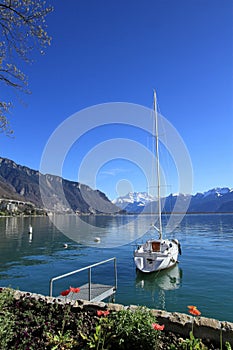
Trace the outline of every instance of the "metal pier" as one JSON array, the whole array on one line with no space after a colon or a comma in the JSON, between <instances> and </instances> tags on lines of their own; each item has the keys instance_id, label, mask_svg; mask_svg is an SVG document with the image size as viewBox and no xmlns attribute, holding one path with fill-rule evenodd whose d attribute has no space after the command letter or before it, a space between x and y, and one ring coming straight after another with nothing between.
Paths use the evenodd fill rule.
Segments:
<instances>
[{"instance_id":1,"label":"metal pier","mask_svg":"<svg viewBox=\"0 0 233 350\"><path fill-rule=\"evenodd\" d=\"M77 293L69 293L67 297L60 296L57 298L62 299L70 300L73 302L79 299L87 300L92 302L97 301L101 301L115 294L117 287L117 273L116 258L114 257L88 266L77 270L72 271L68 273L54 277L50 281L50 293L49 293L52 298L53 294L53 285L54 281L73 275L85 270L88 270L88 283L87 283L79 287L81 292ZM109 285L94 283L92 283L92 269L100 265L105 264L111 261L115 262L114 263L114 285Z\"/></svg>"}]
</instances>

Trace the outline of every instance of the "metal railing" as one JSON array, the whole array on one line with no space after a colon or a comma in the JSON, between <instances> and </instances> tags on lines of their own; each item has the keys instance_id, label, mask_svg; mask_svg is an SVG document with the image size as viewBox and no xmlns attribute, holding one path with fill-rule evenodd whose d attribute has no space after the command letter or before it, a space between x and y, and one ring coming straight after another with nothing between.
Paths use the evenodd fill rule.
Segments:
<instances>
[{"instance_id":1,"label":"metal railing","mask_svg":"<svg viewBox=\"0 0 233 350\"><path fill-rule=\"evenodd\" d=\"M72 271L65 274L54 277L50 280L50 283L49 294L51 298L53 295L53 282L60 279L76 274L85 270L88 270L88 278L89 296L89 300L91 300L91 287L92 283L91 279L92 275L92 268L93 268L111 261L114 261L114 278L115 285L114 287L116 291L117 287L117 272L116 257L115 257L108 259L82 268Z\"/></svg>"}]
</instances>

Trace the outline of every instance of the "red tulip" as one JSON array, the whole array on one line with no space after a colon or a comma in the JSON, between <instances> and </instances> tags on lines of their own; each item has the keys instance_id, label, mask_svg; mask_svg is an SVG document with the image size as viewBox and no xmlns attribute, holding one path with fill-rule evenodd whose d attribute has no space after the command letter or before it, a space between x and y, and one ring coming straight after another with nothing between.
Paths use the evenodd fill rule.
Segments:
<instances>
[{"instance_id":1,"label":"red tulip","mask_svg":"<svg viewBox=\"0 0 233 350\"><path fill-rule=\"evenodd\" d=\"M189 306L188 305L189 313L195 316L200 316L201 314L201 313L197 308L196 306L191 306L193 305Z\"/></svg>"},{"instance_id":2,"label":"red tulip","mask_svg":"<svg viewBox=\"0 0 233 350\"><path fill-rule=\"evenodd\" d=\"M159 330L160 331L164 330L165 326L164 325L160 325L156 323L152 323L152 326L154 330Z\"/></svg>"},{"instance_id":3,"label":"red tulip","mask_svg":"<svg viewBox=\"0 0 233 350\"><path fill-rule=\"evenodd\" d=\"M201 314L201 312L197 309L191 309L190 308L189 313L195 316L200 316Z\"/></svg>"},{"instance_id":4,"label":"red tulip","mask_svg":"<svg viewBox=\"0 0 233 350\"><path fill-rule=\"evenodd\" d=\"M70 290L69 288L70 292L76 293L80 292L80 288L76 287L78 288L71 287L70 285Z\"/></svg>"},{"instance_id":5,"label":"red tulip","mask_svg":"<svg viewBox=\"0 0 233 350\"><path fill-rule=\"evenodd\" d=\"M105 316L106 318L107 314L108 316L110 312L108 310L104 311L102 310L98 310L97 312L97 316Z\"/></svg>"},{"instance_id":6,"label":"red tulip","mask_svg":"<svg viewBox=\"0 0 233 350\"><path fill-rule=\"evenodd\" d=\"M66 290L65 290L60 293L60 295L65 296L66 296L70 293L70 289Z\"/></svg>"}]
</instances>

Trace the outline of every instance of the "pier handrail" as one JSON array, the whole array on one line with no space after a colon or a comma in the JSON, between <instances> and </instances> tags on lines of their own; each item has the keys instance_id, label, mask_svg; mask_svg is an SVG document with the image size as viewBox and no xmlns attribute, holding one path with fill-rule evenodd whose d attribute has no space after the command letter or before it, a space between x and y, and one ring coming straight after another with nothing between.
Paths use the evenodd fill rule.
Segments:
<instances>
[{"instance_id":1,"label":"pier handrail","mask_svg":"<svg viewBox=\"0 0 233 350\"><path fill-rule=\"evenodd\" d=\"M89 292L89 301L91 298L91 269L95 267L114 260L114 273L115 285L115 289L117 289L117 274L116 257L114 257L109 259L90 265L73 271L57 276L56 276L50 279L50 289L49 294L51 298L53 295L53 282L55 281L69 276L80 272L85 270L89 270L88 273Z\"/></svg>"}]
</instances>

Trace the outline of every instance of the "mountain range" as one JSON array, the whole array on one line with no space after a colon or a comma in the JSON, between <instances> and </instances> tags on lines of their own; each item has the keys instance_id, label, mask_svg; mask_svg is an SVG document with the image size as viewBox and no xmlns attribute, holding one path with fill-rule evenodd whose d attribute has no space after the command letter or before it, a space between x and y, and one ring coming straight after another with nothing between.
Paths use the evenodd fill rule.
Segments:
<instances>
[{"instance_id":1,"label":"mountain range","mask_svg":"<svg viewBox=\"0 0 233 350\"><path fill-rule=\"evenodd\" d=\"M18 165L14 161L0 157L0 199L14 199L20 201L33 203L38 208L43 208L48 211L63 212L70 212L75 211L79 213L89 214L102 213L112 214L119 212L119 208L114 205L106 196L103 192L91 189L89 186L77 182L66 180L58 176L47 174L43 175L39 171L33 170L25 166Z\"/></svg>"},{"instance_id":2,"label":"mountain range","mask_svg":"<svg viewBox=\"0 0 233 350\"><path fill-rule=\"evenodd\" d=\"M175 194L171 194L166 197L161 199L162 212L166 213L173 212L183 212L187 210L187 213L233 213L233 189L227 188L215 188L210 190L203 193L198 193L194 195ZM118 198L113 201L114 204L123 209L128 213L157 213L157 199L149 195L145 192L136 193L132 192L124 196Z\"/></svg>"},{"instance_id":3,"label":"mountain range","mask_svg":"<svg viewBox=\"0 0 233 350\"><path fill-rule=\"evenodd\" d=\"M0 158L0 201L3 199L14 199L20 201L31 202L37 207L50 211L61 212L70 212L74 211L85 214L97 214L102 213L109 214L122 213L126 212L131 214L143 212L144 213L157 213L157 199L145 192L132 192L124 196L117 198L112 203L102 191L92 189L87 185L72 181L67 180L55 175L47 174L42 174L38 171L17 164L13 161L5 158ZM161 199L161 204L163 212L182 212L187 209L187 213L233 213L233 189L227 188L215 188L206 192L193 195L175 194L171 194L167 197Z\"/></svg>"}]
</instances>

